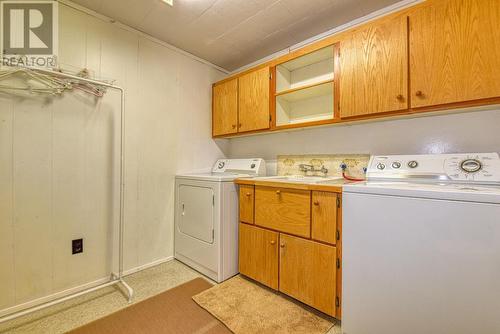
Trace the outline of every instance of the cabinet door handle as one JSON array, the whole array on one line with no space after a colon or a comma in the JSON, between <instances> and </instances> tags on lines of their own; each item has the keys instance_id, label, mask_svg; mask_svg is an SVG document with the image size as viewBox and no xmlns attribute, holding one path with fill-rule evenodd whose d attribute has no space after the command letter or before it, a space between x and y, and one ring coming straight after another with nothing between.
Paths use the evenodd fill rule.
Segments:
<instances>
[{"instance_id":1,"label":"cabinet door handle","mask_svg":"<svg viewBox=\"0 0 500 334\"><path fill-rule=\"evenodd\" d=\"M278 189L276 192L277 195L280 195L281 193L280 189L279 191Z\"/></svg>"},{"instance_id":2,"label":"cabinet door handle","mask_svg":"<svg viewBox=\"0 0 500 334\"><path fill-rule=\"evenodd\" d=\"M419 91L416 91L415 95L419 97L422 97L424 95L422 91L418 90Z\"/></svg>"},{"instance_id":3,"label":"cabinet door handle","mask_svg":"<svg viewBox=\"0 0 500 334\"><path fill-rule=\"evenodd\" d=\"M249 197L251 196L251 193L246 193L246 196Z\"/></svg>"},{"instance_id":4,"label":"cabinet door handle","mask_svg":"<svg viewBox=\"0 0 500 334\"><path fill-rule=\"evenodd\" d=\"M285 248L285 244L282 243L280 246L281 248Z\"/></svg>"},{"instance_id":5,"label":"cabinet door handle","mask_svg":"<svg viewBox=\"0 0 500 334\"><path fill-rule=\"evenodd\" d=\"M234 125L233 123L232 128L235 129L236 127L235 123Z\"/></svg>"},{"instance_id":6,"label":"cabinet door handle","mask_svg":"<svg viewBox=\"0 0 500 334\"><path fill-rule=\"evenodd\" d=\"M270 242L271 245L275 245L276 242L273 240L271 241Z\"/></svg>"},{"instance_id":7,"label":"cabinet door handle","mask_svg":"<svg viewBox=\"0 0 500 334\"><path fill-rule=\"evenodd\" d=\"M319 204L319 201L315 201L312 203L316 206L319 206L320 202Z\"/></svg>"},{"instance_id":8,"label":"cabinet door handle","mask_svg":"<svg viewBox=\"0 0 500 334\"><path fill-rule=\"evenodd\" d=\"M403 101L404 100L404 96L402 94L398 94L400 95L396 95L398 96L396 97L399 101Z\"/></svg>"},{"instance_id":9,"label":"cabinet door handle","mask_svg":"<svg viewBox=\"0 0 500 334\"><path fill-rule=\"evenodd\" d=\"M238 126L240 129L242 127L242 123L239 123Z\"/></svg>"}]
</instances>

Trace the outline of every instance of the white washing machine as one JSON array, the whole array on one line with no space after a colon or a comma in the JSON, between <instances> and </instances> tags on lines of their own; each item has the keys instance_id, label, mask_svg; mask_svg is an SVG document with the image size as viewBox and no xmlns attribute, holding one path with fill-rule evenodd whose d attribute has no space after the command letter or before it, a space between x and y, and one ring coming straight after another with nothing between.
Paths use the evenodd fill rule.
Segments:
<instances>
[{"instance_id":1,"label":"white washing machine","mask_svg":"<svg viewBox=\"0 0 500 334\"><path fill-rule=\"evenodd\" d=\"M221 159L216 162L211 173L177 175L175 185L175 258L191 267L217 282L222 282L238 273L238 199L237 186L232 182L239 177L262 176L266 174L265 160L259 159Z\"/></svg>"},{"instance_id":2,"label":"white washing machine","mask_svg":"<svg viewBox=\"0 0 500 334\"><path fill-rule=\"evenodd\" d=\"M342 331L346 334L409 334L426 333L441 334L500 333L500 159L498 153L488 154L464 154L372 157L367 174L368 182L345 186L343 196L343 274Z\"/></svg>"}]
</instances>

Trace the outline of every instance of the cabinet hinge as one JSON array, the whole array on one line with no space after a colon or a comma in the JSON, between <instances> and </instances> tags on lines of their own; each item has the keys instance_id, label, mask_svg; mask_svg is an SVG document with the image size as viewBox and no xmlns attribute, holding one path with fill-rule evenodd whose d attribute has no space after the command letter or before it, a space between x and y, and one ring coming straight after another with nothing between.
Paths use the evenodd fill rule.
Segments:
<instances>
[{"instance_id":1,"label":"cabinet hinge","mask_svg":"<svg viewBox=\"0 0 500 334\"><path fill-rule=\"evenodd\" d=\"M341 201L339 197L338 196L336 202L337 200L337 208L340 208L341 206Z\"/></svg>"},{"instance_id":2,"label":"cabinet hinge","mask_svg":"<svg viewBox=\"0 0 500 334\"><path fill-rule=\"evenodd\" d=\"M215 206L215 195L213 195L213 198L212 205Z\"/></svg>"},{"instance_id":3,"label":"cabinet hinge","mask_svg":"<svg viewBox=\"0 0 500 334\"><path fill-rule=\"evenodd\" d=\"M269 74L269 79L272 80L272 73Z\"/></svg>"},{"instance_id":4,"label":"cabinet hinge","mask_svg":"<svg viewBox=\"0 0 500 334\"><path fill-rule=\"evenodd\" d=\"M269 121L272 122L272 116L270 114L269 119Z\"/></svg>"},{"instance_id":5,"label":"cabinet hinge","mask_svg":"<svg viewBox=\"0 0 500 334\"><path fill-rule=\"evenodd\" d=\"M337 269L340 269L341 264L340 263L340 259L337 258Z\"/></svg>"},{"instance_id":6,"label":"cabinet hinge","mask_svg":"<svg viewBox=\"0 0 500 334\"><path fill-rule=\"evenodd\" d=\"M340 307L340 301L339 297L336 297L335 301L336 307Z\"/></svg>"},{"instance_id":7,"label":"cabinet hinge","mask_svg":"<svg viewBox=\"0 0 500 334\"><path fill-rule=\"evenodd\" d=\"M336 240L340 240L340 231L338 230L336 230Z\"/></svg>"},{"instance_id":8,"label":"cabinet hinge","mask_svg":"<svg viewBox=\"0 0 500 334\"><path fill-rule=\"evenodd\" d=\"M212 240L216 239L215 238L215 231L213 228L212 233Z\"/></svg>"}]
</instances>

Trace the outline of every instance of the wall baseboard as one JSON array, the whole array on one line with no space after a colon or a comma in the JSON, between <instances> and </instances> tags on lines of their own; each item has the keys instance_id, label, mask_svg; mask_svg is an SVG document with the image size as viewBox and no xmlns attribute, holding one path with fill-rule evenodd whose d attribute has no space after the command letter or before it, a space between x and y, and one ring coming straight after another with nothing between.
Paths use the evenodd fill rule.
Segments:
<instances>
[{"instance_id":1,"label":"wall baseboard","mask_svg":"<svg viewBox=\"0 0 500 334\"><path fill-rule=\"evenodd\" d=\"M63 297L103 284L109 281L109 277L105 277L91 282L74 287L46 296L32 300L28 302L4 309L0 310L0 317L8 316L8 315L33 307L44 304ZM124 271L123 275L127 276L152 267L174 260L174 256L170 256L165 258L161 259Z\"/></svg>"},{"instance_id":2,"label":"wall baseboard","mask_svg":"<svg viewBox=\"0 0 500 334\"><path fill-rule=\"evenodd\" d=\"M98 286L105 283L111 279L109 277L105 277L94 281L76 286L68 289L45 296L10 307L0 310L0 318L30 308L50 302L54 300L68 296L79 292L88 289Z\"/></svg>"},{"instance_id":3,"label":"wall baseboard","mask_svg":"<svg viewBox=\"0 0 500 334\"><path fill-rule=\"evenodd\" d=\"M157 260L154 261L140 266L126 270L123 273L124 276L128 276L130 275L149 268L168 262L173 260L174 259L173 255L165 258Z\"/></svg>"}]
</instances>

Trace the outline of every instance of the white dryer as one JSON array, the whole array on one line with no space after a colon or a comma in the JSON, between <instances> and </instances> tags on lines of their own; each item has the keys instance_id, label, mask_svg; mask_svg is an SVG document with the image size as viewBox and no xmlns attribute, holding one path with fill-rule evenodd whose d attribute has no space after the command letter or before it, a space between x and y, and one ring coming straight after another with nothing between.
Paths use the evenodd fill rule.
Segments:
<instances>
[{"instance_id":1,"label":"white dryer","mask_svg":"<svg viewBox=\"0 0 500 334\"><path fill-rule=\"evenodd\" d=\"M237 187L233 182L237 177L263 176L267 173L264 159L221 159L216 162L211 173L177 175L175 185L175 258L217 282L222 282L238 273L238 200Z\"/></svg>"}]
</instances>

